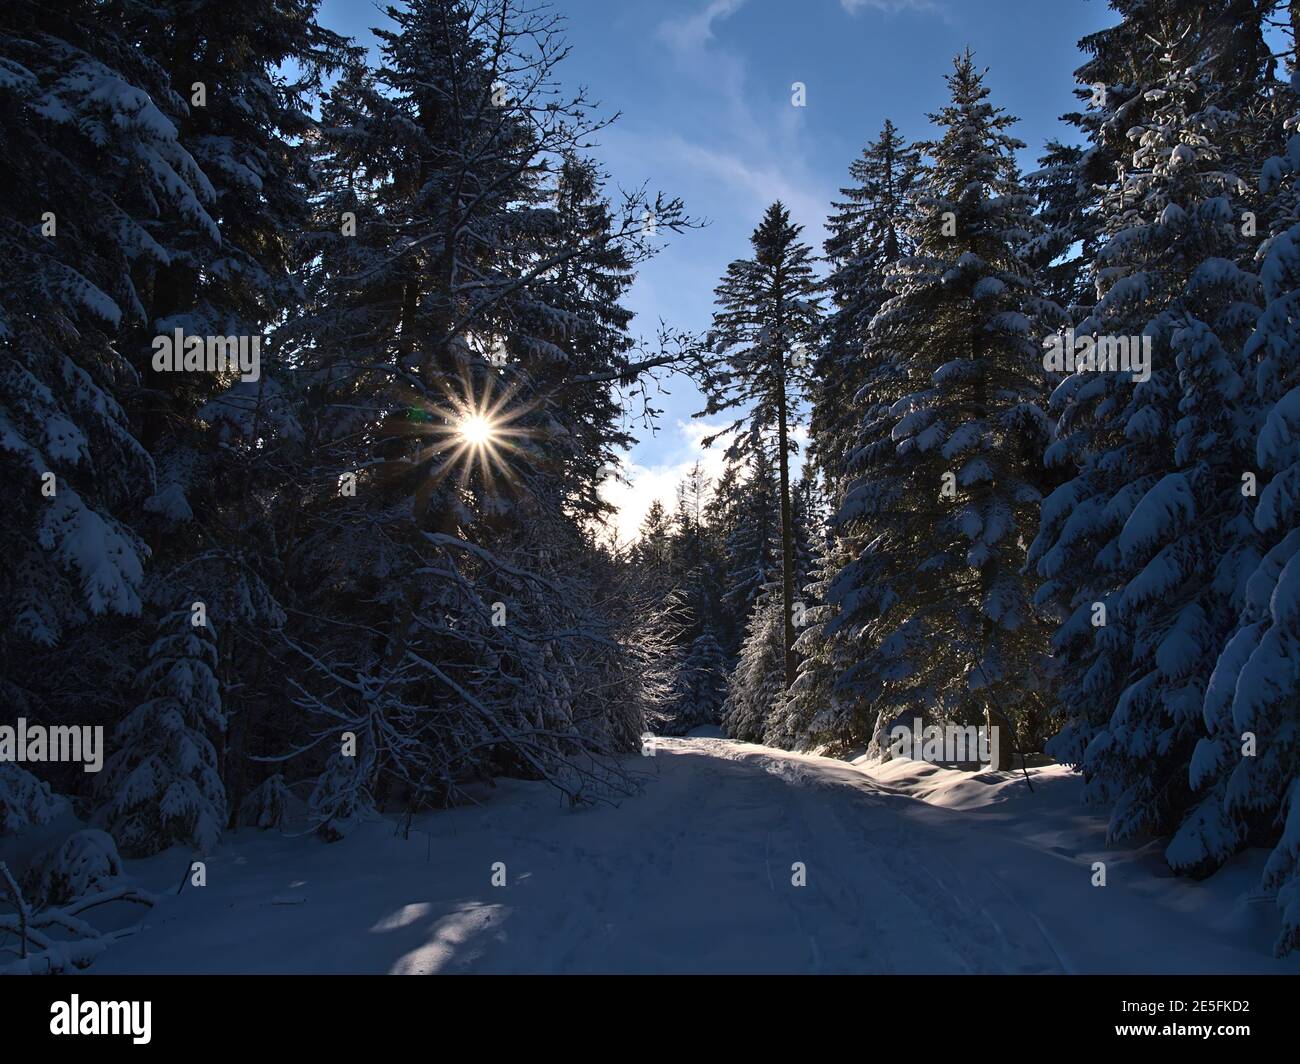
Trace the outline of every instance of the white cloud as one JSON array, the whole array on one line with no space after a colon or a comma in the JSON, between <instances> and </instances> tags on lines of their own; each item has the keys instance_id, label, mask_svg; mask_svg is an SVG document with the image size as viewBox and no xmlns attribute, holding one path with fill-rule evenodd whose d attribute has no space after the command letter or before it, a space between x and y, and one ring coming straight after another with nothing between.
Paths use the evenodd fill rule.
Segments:
<instances>
[{"instance_id":1,"label":"white cloud","mask_svg":"<svg viewBox=\"0 0 1300 1064\"><path fill-rule=\"evenodd\" d=\"M746 0L713 0L706 7L686 17L668 20L661 24L658 31L660 37L667 42L674 51L680 54L703 50L704 46L713 38L713 24L730 16L744 6Z\"/></svg>"},{"instance_id":2,"label":"white cloud","mask_svg":"<svg viewBox=\"0 0 1300 1064\"><path fill-rule=\"evenodd\" d=\"M675 424L679 443L667 461L647 466L623 460L620 465L621 474L627 483L611 477L602 484L599 495L617 509L609 521L619 544L631 543L638 538L641 524L653 503L658 500L670 513L675 509L677 487L697 461L711 485L716 484L725 468L724 454L728 441L725 436L706 449L702 443L705 437L718 432L722 425L696 421L679 421ZM793 427L792 434L800 448L791 465L792 478L799 476L808 439L807 427L801 425Z\"/></svg>"},{"instance_id":3,"label":"white cloud","mask_svg":"<svg viewBox=\"0 0 1300 1064\"><path fill-rule=\"evenodd\" d=\"M912 10L921 12L942 10L934 0L840 0L842 8L850 15L854 15L864 9L876 10L891 14L906 10Z\"/></svg>"},{"instance_id":4,"label":"white cloud","mask_svg":"<svg viewBox=\"0 0 1300 1064\"><path fill-rule=\"evenodd\" d=\"M747 0L714 0L690 15L660 23L656 37L664 43L683 82L679 86L690 93L698 126L710 132L707 141L669 129L655 133L638 131L643 150L649 145L657 166L679 173L698 173L745 196L745 212L756 225L763 209L779 198L806 227L805 238L815 246L822 240L825 205L835 190L809 171L806 160L812 155L803 145L805 112L789 105L784 84L772 111L771 85L759 92L751 85L746 58L720 43L714 33L718 24L744 7ZM756 109L755 100L766 100L767 104Z\"/></svg>"},{"instance_id":5,"label":"white cloud","mask_svg":"<svg viewBox=\"0 0 1300 1064\"><path fill-rule=\"evenodd\" d=\"M620 473L626 482L610 477L600 488L601 497L617 508L610 522L619 543L637 540L641 524L653 503L658 501L672 512L676 504L676 489L697 461L710 481L716 483L723 469L725 441L721 439L708 449L703 446L702 439L720 427L699 421L686 422L679 420L676 424L679 444L671 450L669 460L649 466L637 464L625 459L621 462Z\"/></svg>"},{"instance_id":6,"label":"white cloud","mask_svg":"<svg viewBox=\"0 0 1300 1064\"><path fill-rule=\"evenodd\" d=\"M715 127L728 130L732 135L753 146L765 145L769 133L755 119L749 108L746 91L747 65L742 57L718 45L714 32L715 24L733 14L744 6L745 0L714 0L704 8L687 18L665 21L658 26L656 35L665 45L677 70L690 82L699 112L717 108Z\"/></svg>"},{"instance_id":7,"label":"white cloud","mask_svg":"<svg viewBox=\"0 0 1300 1064\"><path fill-rule=\"evenodd\" d=\"M777 199L781 200L790 211L795 220L805 225L804 241L817 247L824 238L823 218L826 212L827 192L800 164L792 164L791 158L748 161L735 154L693 143L674 137L663 142L665 152L680 160L683 164L711 174L748 198L755 226L764 209ZM804 181L791 174L797 170L804 176Z\"/></svg>"}]
</instances>

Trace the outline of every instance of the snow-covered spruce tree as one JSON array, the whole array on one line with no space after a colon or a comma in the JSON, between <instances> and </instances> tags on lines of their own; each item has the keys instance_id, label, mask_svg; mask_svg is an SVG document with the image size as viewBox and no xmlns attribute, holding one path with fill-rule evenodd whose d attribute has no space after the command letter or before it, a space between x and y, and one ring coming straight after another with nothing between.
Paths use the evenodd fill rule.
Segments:
<instances>
[{"instance_id":1,"label":"snow-covered spruce tree","mask_svg":"<svg viewBox=\"0 0 1300 1064\"><path fill-rule=\"evenodd\" d=\"M885 287L886 270L911 249L903 226L912 211L911 199L922 171L919 149L906 143L892 122L886 120L877 141L870 142L848 168L853 183L840 190L841 196L827 222L828 237L823 248L832 268L825 285L835 308L827 317L811 374L810 456L823 477L832 506L839 504L858 425L856 396L869 377L867 326L890 294Z\"/></svg>"},{"instance_id":2,"label":"snow-covered spruce tree","mask_svg":"<svg viewBox=\"0 0 1300 1064\"><path fill-rule=\"evenodd\" d=\"M1038 206L1037 217L1043 228L1031 236L1025 251L1027 261L1044 286L1041 293L1065 310L1072 322L1079 319L1095 299L1094 287L1086 269L1096 255L1099 234L1093 190L1085 181L1082 164L1084 149L1051 139L1039 161L1039 169L1025 176L1025 187L1034 197Z\"/></svg>"},{"instance_id":3,"label":"snow-covered spruce tree","mask_svg":"<svg viewBox=\"0 0 1300 1064\"><path fill-rule=\"evenodd\" d=\"M8 161L0 181L0 470L14 489L0 538L5 664L16 664L34 645L51 647L66 631L92 616L139 613L146 547L127 510L150 492L155 468L122 404L139 379L118 338L124 324L147 317L134 271L171 260L175 228L213 236L211 184L179 141L175 119L182 105L159 69L137 51L123 29L90 2L55 5L8 3L0 14L0 148ZM33 674L21 668L2 668L3 675Z\"/></svg>"},{"instance_id":4,"label":"snow-covered spruce tree","mask_svg":"<svg viewBox=\"0 0 1300 1064\"><path fill-rule=\"evenodd\" d=\"M711 630L707 628L693 640L682 662L680 670L680 695L675 705L672 719L666 730L668 734L683 735L696 727L719 723L727 690L726 665L722 650Z\"/></svg>"},{"instance_id":5,"label":"snow-covered spruce tree","mask_svg":"<svg viewBox=\"0 0 1300 1064\"><path fill-rule=\"evenodd\" d=\"M752 555L746 551L740 554L756 558L753 568L736 570L754 580L753 604L746 618L745 633L729 683L728 706L723 715L723 724L730 736L751 741L762 741L765 735L786 737L785 674L770 675L765 671L771 663L769 643L772 637L770 607L780 593L774 564L763 568L764 551ZM791 614L792 626L799 633L806 623L810 604L806 590L813 562L811 523L819 519L818 504L807 480L795 485L793 510L794 576L797 596ZM771 490L764 490L761 463L757 474L745 485L752 490L751 506L772 512ZM734 593L741 584L738 580L724 599L724 605L738 606L741 598ZM755 542L733 534L732 547L738 540L752 548ZM756 583L760 572L773 573L765 582ZM777 662L783 662L783 641L778 644ZM786 633L778 618L778 639L783 640Z\"/></svg>"},{"instance_id":6,"label":"snow-covered spruce tree","mask_svg":"<svg viewBox=\"0 0 1300 1064\"><path fill-rule=\"evenodd\" d=\"M165 570L189 562L194 551L180 546L205 537L176 535L177 526L194 523L214 542L250 544L267 551L264 513L250 499L284 482L283 443L299 431L288 412L286 370L262 342L258 379L244 382L231 373L158 370L154 365L154 338L181 328L187 336L266 337L299 303L302 291L293 273L296 240L308 222L313 178L304 142L316 133L309 114L324 76L361 52L315 22L317 0L268 5L251 0L166 0L157 4L122 3L106 13L167 81L179 142L201 169L209 191L209 226L201 227L184 218L156 228L156 235L167 238L169 256L135 261L131 275L142 308L125 341L145 387L133 413L158 468L158 484L143 508L153 517L149 533ZM240 582L259 561L232 550L187 573L185 585L214 600L217 590ZM233 650L245 618L228 614L222 636ZM201 500L196 509L188 495L196 487ZM170 601L171 587L162 587L159 600Z\"/></svg>"},{"instance_id":7,"label":"snow-covered spruce tree","mask_svg":"<svg viewBox=\"0 0 1300 1064\"><path fill-rule=\"evenodd\" d=\"M780 585L772 581L762 589L751 614L738 660L728 682L726 698L721 710L721 723L728 736L746 742L761 742L773 712L778 711L786 689L784 670L784 631Z\"/></svg>"},{"instance_id":8,"label":"snow-covered spruce tree","mask_svg":"<svg viewBox=\"0 0 1300 1064\"><path fill-rule=\"evenodd\" d=\"M759 450L744 464L729 462L719 487L715 512L722 536L723 608L728 616L731 639L722 642L724 650L732 654L737 653L749 617L764 587L778 577L780 562L779 505L771 467L765 452Z\"/></svg>"},{"instance_id":9,"label":"snow-covered spruce tree","mask_svg":"<svg viewBox=\"0 0 1300 1064\"><path fill-rule=\"evenodd\" d=\"M741 458L775 448L780 516L785 677L787 686L796 679L797 659L794 649L795 551L789 460L796 447L792 431L806 384L807 366L820 324L821 311L818 299L821 286L812 269L810 249L798 240L803 227L791 223L788 210L779 202L772 204L751 236L754 257L732 261L715 292L717 306L711 335L719 363L708 381L708 399L701 417L732 410L743 411L729 426L705 439L706 446L721 435L729 435L728 457Z\"/></svg>"},{"instance_id":10,"label":"snow-covered spruce tree","mask_svg":"<svg viewBox=\"0 0 1300 1064\"><path fill-rule=\"evenodd\" d=\"M825 497L815 476L810 472L795 483L792 490L792 528L796 601L796 627L804 623L798 619L798 603L806 598L804 591L814 571L825 537L827 517Z\"/></svg>"},{"instance_id":11,"label":"snow-covered spruce tree","mask_svg":"<svg viewBox=\"0 0 1300 1064\"><path fill-rule=\"evenodd\" d=\"M316 22L317 0L300 0L270 5L253 0L165 0L161 3L119 5L121 21L139 50L161 69L181 101L176 120L179 138L211 183L215 238L179 226L167 231L174 250L167 263L143 263L134 271L146 314L127 339L144 386L132 412L158 469L156 492L146 500L144 531L154 553L154 573L145 592L161 608L172 604L180 587L203 601L219 635L219 658L228 724L220 753L233 817L258 776L246 755L267 752L260 733L284 710L283 687L267 635L285 622L278 582L284 570L277 505L296 490L303 450L302 427L293 409L293 393L301 384L275 332L299 307L303 292L295 273L298 236L308 227L316 178L308 146L317 132L311 117L324 78L361 51ZM256 381L214 371L159 372L153 364L153 340L179 328L187 335L259 338L259 361Z\"/></svg>"},{"instance_id":12,"label":"snow-covered spruce tree","mask_svg":"<svg viewBox=\"0 0 1300 1064\"><path fill-rule=\"evenodd\" d=\"M661 501L655 500L651 504L640 527L640 535L633 552L633 562L645 572L648 580L664 591L670 590L673 582L672 563L672 521Z\"/></svg>"},{"instance_id":13,"label":"snow-covered spruce tree","mask_svg":"<svg viewBox=\"0 0 1300 1064\"><path fill-rule=\"evenodd\" d=\"M830 583L829 601L840 610L827 624L831 635L844 631L860 651L838 684L878 709L878 719L888 722L904 710L1000 726L1004 768L1014 747L1035 740L1036 705L1047 641L1022 572L1025 542L1036 520L1042 480L1039 454L1047 435L1040 353L1032 337L1038 319L1049 310L1034 297L1035 283L1017 252L1035 226L1013 157L1020 143L1005 131L1015 120L987 102L988 92L969 52L957 58L948 79L953 102L931 118L944 134L926 148L934 160L917 200L920 213L908 226L916 247L889 275L893 295L871 324L871 359L883 368L861 397L867 412L855 451L858 476L846 495L836 521L864 546Z\"/></svg>"},{"instance_id":14,"label":"snow-covered spruce tree","mask_svg":"<svg viewBox=\"0 0 1300 1064\"><path fill-rule=\"evenodd\" d=\"M1055 703L1062 723L1048 750L1065 763L1079 764L1090 742L1111 714L1125 671L1126 639L1112 616L1116 580L1088 564L1077 565L1077 554L1095 558L1106 540L1089 538L1103 525L1107 497L1080 506L1102 488L1089 488L1087 475L1067 481L1044 501L1038 534L1028 556L1042 582L1035 601L1046 608L1054 608L1061 622L1053 636ZM1155 6L1145 0L1112 0L1111 6L1123 15L1121 23L1080 40L1080 49L1091 56L1074 74L1081 87L1074 91L1089 110L1065 116L1087 134L1088 144L1079 160L1080 180L1086 187L1115 192L1133 149L1126 132L1148 105L1146 93L1154 89L1153 46L1147 35L1159 27L1154 18L1170 5L1163 0ZM1089 461L1086 457L1130 447L1126 460L1147 462L1147 450L1128 442L1118 413L1129 398L1130 383L1117 375L1079 376L1061 382L1057 373L1051 411L1058 416L1057 437L1044 457L1049 467L1072 469ZM1106 227L1099 196L1085 234L1105 244ZM1093 602L1108 609L1108 624L1092 628ZM1122 216L1125 200L1112 195L1111 206ZM1094 259L1087 277L1096 286L1098 275ZM1090 800L1105 801L1104 795L1084 790ZM1099 485L1106 479L1098 468L1091 476ZM1090 405L1096 405L1095 417L1087 413Z\"/></svg>"},{"instance_id":15,"label":"snow-covered spruce tree","mask_svg":"<svg viewBox=\"0 0 1300 1064\"><path fill-rule=\"evenodd\" d=\"M1202 799L1171 841L1166 854L1174 867L1203 874L1219 866L1245 842L1277 840L1265 870L1264 887L1277 895L1283 926L1275 948L1279 956L1300 947L1300 747L1295 724L1300 715L1300 689L1296 682L1300 648L1300 381L1296 353L1300 348L1300 128L1295 117L1287 123L1286 151L1264 165L1260 190L1273 199L1271 214L1275 228L1259 250L1265 306L1243 353L1246 364L1255 366L1252 394L1260 409L1252 469L1262 483L1253 519L1264 555L1246 583L1238 627L1221 651L1206 688L1203 713L1207 735L1200 738L1190 763L1190 782Z\"/></svg>"},{"instance_id":16,"label":"snow-covered spruce tree","mask_svg":"<svg viewBox=\"0 0 1300 1064\"><path fill-rule=\"evenodd\" d=\"M603 124L582 96L560 97L553 73L565 50L550 13L493 0L415 0L380 34L382 62L373 77L354 69L335 85L323 110L315 161L326 184L318 202L318 227L303 249L306 310L288 330L306 381L298 413L313 457L296 508L290 603L303 619L284 634L291 660L309 663L297 703L328 731L310 766L348 730L372 735L373 769L364 782L378 806L404 800L410 808L453 800L465 780L508 771L551 780L575 801L594 796L611 776L594 756L634 746L649 690L633 677L624 604L613 597L584 521L607 512L596 492L624 437L614 385L635 389L647 372L680 361L676 350L634 354L620 301L635 263L652 251L644 214L652 212L658 233L686 225L678 203L633 197L611 205L593 168L578 159L578 145Z\"/></svg>"},{"instance_id":17,"label":"snow-covered spruce tree","mask_svg":"<svg viewBox=\"0 0 1300 1064\"><path fill-rule=\"evenodd\" d=\"M158 371L153 364L153 338L180 328L188 335L264 337L296 310L303 294L294 273L297 239L308 224L314 177L306 145L317 133L310 115L324 78L361 51L315 21L318 0L269 5L252 0L164 0L160 3L121 5L122 24L141 52L162 70L178 95L177 134L211 183L214 230L211 235L176 227L175 249L165 263L144 263L135 272L147 316L131 334L149 398L138 413L144 439L160 465L159 491L145 506L165 526L155 534L166 548L183 538L165 533L194 520L215 539L248 539L255 520L239 504L240 496L274 484L274 475L258 465L273 442L298 430L288 415L286 367L263 342L257 380L237 380L232 373ZM239 445L255 434L263 442L261 457ZM194 513L187 492L201 486L203 511ZM206 422L212 424L225 451L203 436ZM191 581L201 593L210 587Z\"/></svg>"},{"instance_id":18,"label":"snow-covered spruce tree","mask_svg":"<svg viewBox=\"0 0 1300 1064\"><path fill-rule=\"evenodd\" d=\"M1248 586L1245 620L1253 622L1231 646L1234 656L1250 651L1238 676L1232 709L1233 734L1252 732L1261 744L1257 762L1235 768L1227 790L1231 806L1253 820L1284 824L1283 831L1265 869L1265 887L1276 892L1284 923L1275 950L1280 955L1300 948L1300 775L1300 744L1295 725L1300 715L1300 665L1300 476L1300 379L1294 354L1300 347L1296 324L1300 315L1300 212L1295 212L1297 223L1272 242L1263 264L1263 282L1268 303L1246 355L1263 355L1257 369L1257 392L1262 402L1280 396L1268 410L1255 447L1259 465L1271 474L1256 511L1256 525L1272 546ZM1300 136L1292 132L1287 155L1292 174L1300 173Z\"/></svg>"},{"instance_id":19,"label":"snow-covered spruce tree","mask_svg":"<svg viewBox=\"0 0 1300 1064\"><path fill-rule=\"evenodd\" d=\"M841 190L843 197L828 220L825 252L833 267L827 283L835 308L827 319L813 369L810 456L823 481L832 510L838 510L851 477L851 458L862 418L859 398L881 367L873 361L868 326L890 294L886 286L886 274L912 247L904 224L914 212L913 200L923 169L918 148L907 144L888 120L878 140L868 145L849 169L855 184ZM850 734L860 730L855 719L869 711L855 704L847 689L835 692L835 680L850 665L855 652L844 629L832 633L827 624L838 610L824 598L830 582L861 548L850 526L839 526L817 550L817 580L812 588L799 587L805 599L807 627L798 634L799 676L779 716L772 721L767 740L778 746L805 746L814 741L809 730L816 718L818 742L851 743Z\"/></svg>"},{"instance_id":20,"label":"snow-covered spruce tree","mask_svg":"<svg viewBox=\"0 0 1300 1064\"><path fill-rule=\"evenodd\" d=\"M276 772L266 779L246 796L239 807L239 826L248 825L263 829L279 829L285 824L292 795L282 775Z\"/></svg>"},{"instance_id":21,"label":"snow-covered spruce tree","mask_svg":"<svg viewBox=\"0 0 1300 1064\"><path fill-rule=\"evenodd\" d=\"M217 654L211 623L195 626L191 610L181 609L164 616L139 682L147 697L114 729L111 753L96 784L102 803L99 816L126 856L145 856L179 843L205 853L214 847L227 820L226 797L212 740L226 725L216 676Z\"/></svg>"},{"instance_id":22,"label":"snow-covered spruce tree","mask_svg":"<svg viewBox=\"0 0 1300 1064\"><path fill-rule=\"evenodd\" d=\"M729 663L733 665L743 634L744 622L748 614L747 610L738 616L726 597L729 585L730 556L728 550L729 535L735 528L733 520L741 494L742 483L740 467L735 463L724 463L721 473L702 509L703 519L700 524L711 565L710 570L716 590L714 621L715 634Z\"/></svg>"},{"instance_id":23,"label":"snow-covered spruce tree","mask_svg":"<svg viewBox=\"0 0 1300 1064\"><path fill-rule=\"evenodd\" d=\"M826 533L826 518L822 493L810 475L805 475L794 487L795 576L796 597L793 616L796 633L796 647L800 655L798 674L788 693L773 707L765 725L764 742L769 745L791 748L801 743L804 730L802 726L814 701L829 691L833 678L829 665L829 648L823 646L823 623L827 612L824 603L825 585L821 578L825 555L832 545ZM809 694L797 701L794 692L802 689ZM810 687L818 688L818 694L811 694ZM815 681L810 672L819 673Z\"/></svg>"},{"instance_id":24,"label":"snow-covered spruce tree","mask_svg":"<svg viewBox=\"0 0 1300 1064\"><path fill-rule=\"evenodd\" d=\"M1080 39L1078 48L1089 57L1075 72L1076 95L1086 109L1063 116L1083 131L1087 141L1079 163L1082 181L1086 188L1113 189L1127 171L1133 147L1127 133L1148 114L1160 98L1157 83L1165 74L1156 56L1160 43L1180 38L1201 45L1203 58L1198 73L1215 81L1222 91L1224 108L1238 113L1238 129L1244 140L1257 140L1256 117L1263 117L1252 105L1259 100L1260 72L1270 66L1270 48L1263 35L1263 21L1273 4L1254 0L1109 0L1109 7L1121 17L1117 23ZM1078 238L1086 240L1096 229L1089 227Z\"/></svg>"},{"instance_id":25,"label":"snow-covered spruce tree","mask_svg":"<svg viewBox=\"0 0 1300 1064\"><path fill-rule=\"evenodd\" d=\"M839 753L856 746L867 746L872 735L864 728L871 723L849 692L838 690L836 680L852 666L855 648L842 631L833 637L826 633L827 624L839 611L827 601L831 581L851 559L846 539L827 535L803 589L805 623L795 644L801 656L798 679L769 721L764 740L766 744L794 749L805 749L822 744Z\"/></svg>"},{"instance_id":26,"label":"snow-covered spruce tree","mask_svg":"<svg viewBox=\"0 0 1300 1064\"><path fill-rule=\"evenodd\" d=\"M232 374L155 372L152 339L177 324L191 333L255 335L297 298L286 258L307 211L299 139L309 123L308 87L337 37L314 26L314 4L75 4L8 4L0 20L1 47L25 73L1 90L15 92L2 135L16 162L1 180L14 183L3 199L19 224L5 227L3 297L16 302L20 354L11 364L23 392L7 408L15 426L6 443L33 442L33 422L63 426L24 461L57 474L57 493L40 499L40 549L32 556L5 544L17 567L15 648L57 640L58 669L32 668L23 687L48 718L115 724L130 693L130 678L150 641L147 626L97 616L166 609L179 585L198 589L222 634L221 667L241 672L236 704L258 691L273 703L254 666L264 657L262 637L238 643L241 617L221 601L267 597L259 573L274 568L249 549L267 534L264 505L270 482L287 473L268 412L257 427L263 474L255 485L244 468L253 449L223 448L198 419L199 403L228 393ZM272 395L273 384L264 375L258 394ZM296 69L292 84L278 72L281 65Z\"/></svg>"},{"instance_id":27,"label":"snow-covered spruce tree","mask_svg":"<svg viewBox=\"0 0 1300 1064\"><path fill-rule=\"evenodd\" d=\"M1127 172L1102 201L1107 238L1093 266L1100 298L1076 333L1150 344L1150 379L1134 381L1134 373L1083 370L1066 377L1052 397L1060 428L1046 461L1078 472L1046 500L1030 560L1044 581L1039 597L1064 619L1052 640L1059 674L1058 713L1067 723L1050 748L1055 757L1083 768L1089 800L1112 803L1110 837L1175 830L1192 802L1186 770L1201 727L1201 704L1215 655L1230 631L1256 551L1250 531L1251 500L1241 488L1251 430L1241 349L1255 316L1256 280L1238 265L1247 258L1241 231L1241 179L1224 165L1237 127L1207 57L1208 44L1187 33L1166 48L1150 41L1151 61L1163 74L1142 97L1147 109L1130 130L1134 152Z\"/></svg>"},{"instance_id":28,"label":"snow-covered spruce tree","mask_svg":"<svg viewBox=\"0 0 1300 1064\"><path fill-rule=\"evenodd\" d=\"M683 635L683 645L687 647L708 630L717 640L717 633L723 622L723 614L720 548L716 531L707 524L710 485L697 462L678 487L671 551L671 567L681 600L688 613Z\"/></svg>"},{"instance_id":29,"label":"snow-covered spruce tree","mask_svg":"<svg viewBox=\"0 0 1300 1064\"><path fill-rule=\"evenodd\" d=\"M348 732L343 734L341 747L329 755L323 771L316 779L308 800L308 811L312 828L324 841L335 842L343 838L359 823L373 816L375 812L373 789L376 781L375 749L377 737L373 731L367 731L355 748L348 741Z\"/></svg>"}]
</instances>

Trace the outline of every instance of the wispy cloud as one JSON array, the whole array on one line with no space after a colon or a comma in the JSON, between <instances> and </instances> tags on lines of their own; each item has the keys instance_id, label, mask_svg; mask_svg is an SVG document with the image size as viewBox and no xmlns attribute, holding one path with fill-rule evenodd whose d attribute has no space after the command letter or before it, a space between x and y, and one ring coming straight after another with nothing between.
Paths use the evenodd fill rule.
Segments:
<instances>
[{"instance_id":1,"label":"wispy cloud","mask_svg":"<svg viewBox=\"0 0 1300 1064\"><path fill-rule=\"evenodd\" d=\"M765 132L750 110L746 87L747 66L743 58L719 44L715 35L715 26L741 9L748 0L713 0L709 4L692 14L660 23L656 31L656 38L666 46L669 60L690 86L688 91L693 99L693 109L700 115L716 113L717 128L749 143L761 143Z\"/></svg>"},{"instance_id":2,"label":"wispy cloud","mask_svg":"<svg viewBox=\"0 0 1300 1064\"><path fill-rule=\"evenodd\" d=\"M823 220L828 191L799 164L788 158L747 158L739 154L690 142L680 138L667 138L662 145L663 150L679 158L684 163L705 172L746 197L748 210L756 225L762 210L778 199L789 208L796 219L808 226L803 239L816 247L823 238Z\"/></svg>"},{"instance_id":3,"label":"wispy cloud","mask_svg":"<svg viewBox=\"0 0 1300 1064\"><path fill-rule=\"evenodd\" d=\"M811 175L804 161L810 154L800 142L805 135L802 109L785 105L772 109L769 96L752 88L745 59L717 39L717 25L743 8L748 0L713 0L692 13L660 23L656 37L666 45L672 62L690 87L693 115L710 134L707 140L675 130L642 139L653 141L656 159L671 159L676 168L695 171L711 181L719 181L745 197L747 212L757 221L763 209L778 198L785 202L797 219L809 227L808 238L818 243L827 190ZM770 102L760 108L755 102L766 99Z\"/></svg>"},{"instance_id":4,"label":"wispy cloud","mask_svg":"<svg viewBox=\"0 0 1300 1064\"><path fill-rule=\"evenodd\" d=\"M875 10L891 14L906 10L911 10L920 12L931 11L942 11L941 6L933 0L840 0L841 6L846 12L852 15L866 9Z\"/></svg>"},{"instance_id":5,"label":"wispy cloud","mask_svg":"<svg viewBox=\"0 0 1300 1064\"><path fill-rule=\"evenodd\" d=\"M747 0L713 0L705 8L681 18L667 20L659 26L659 36L678 54L702 51L707 43L712 40L714 24L730 16L743 7Z\"/></svg>"}]
</instances>

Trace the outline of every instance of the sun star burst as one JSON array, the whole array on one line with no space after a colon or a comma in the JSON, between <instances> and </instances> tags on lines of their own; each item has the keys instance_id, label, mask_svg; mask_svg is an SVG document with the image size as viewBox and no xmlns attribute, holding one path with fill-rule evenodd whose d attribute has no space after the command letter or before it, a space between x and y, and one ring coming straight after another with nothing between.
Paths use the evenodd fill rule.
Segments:
<instances>
[{"instance_id":1,"label":"sun star burst","mask_svg":"<svg viewBox=\"0 0 1300 1064\"><path fill-rule=\"evenodd\" d=\"M485 486L497 479L509 482L515 479L511 458L517 455L524 440L533 434L522 423L530 408L515 401L514 389L499 390L491 377L481 382L476 389L466 377L458 391L449 391L444 403L413 408L410 417L425 424L420 433L430 438L427 454L442 456L434 461L433 479L436 483L455 472L462 487L475 478Z\"/></svg>"},{"instance_id":2,"label":"sun star burst","mask_svg":"<svg viewBox=\"0 0 1300 1064\"><path fill-rule=\"evenodd\" d=\"M462 440L474 447L481 447L490 445L495 441L497 434L497 425L489 418L477 413L472 413L466 416L462 416L456 427L458 433Z\"/></svg>"}]
</instances>

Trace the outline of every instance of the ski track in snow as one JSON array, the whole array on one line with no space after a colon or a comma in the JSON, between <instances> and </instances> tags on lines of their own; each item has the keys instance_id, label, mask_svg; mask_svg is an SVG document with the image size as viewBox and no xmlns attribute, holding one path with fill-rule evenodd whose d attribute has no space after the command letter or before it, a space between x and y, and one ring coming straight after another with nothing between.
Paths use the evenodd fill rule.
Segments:
<instances>
[{"instance_id":1,"label":"ski track in snow","mask_svg":"<svg viewBox=\"0 0 1300 1064\"><path fill-rule=\"evenodd\" d=\"M337 844L244 829L208 860L208 886L173 893L186 857L176 851L130 865L133 874L163 895L144 932L115 946L88 972L594 972L983 973L1297 971L1300 964L1271 960L1268 908L1231 903L1257 872L1241 868L1224 880L1232 919L1215 923L1205 890L1161 874L1157 855L1103 850L1098 820L1078 810L1077 781L1059 768L1037 770L1035 795L1013 774L979 776L912 763L872 772L838 761L711 738L661 739L657 756L634 765L646 778L640 793L613 807L561 810L543 784L506 781L486 792L483 804L421 817L408 840L396 836L391 820L365 825ZM1091 886L1091 862L1108 861L1108 886ZM506 863L507 886L490 885L495 861ZM792 885L794 861L806 866L807 886ZM300 904L272 904L290 895Z\"/></svg>"}]
</instances>

